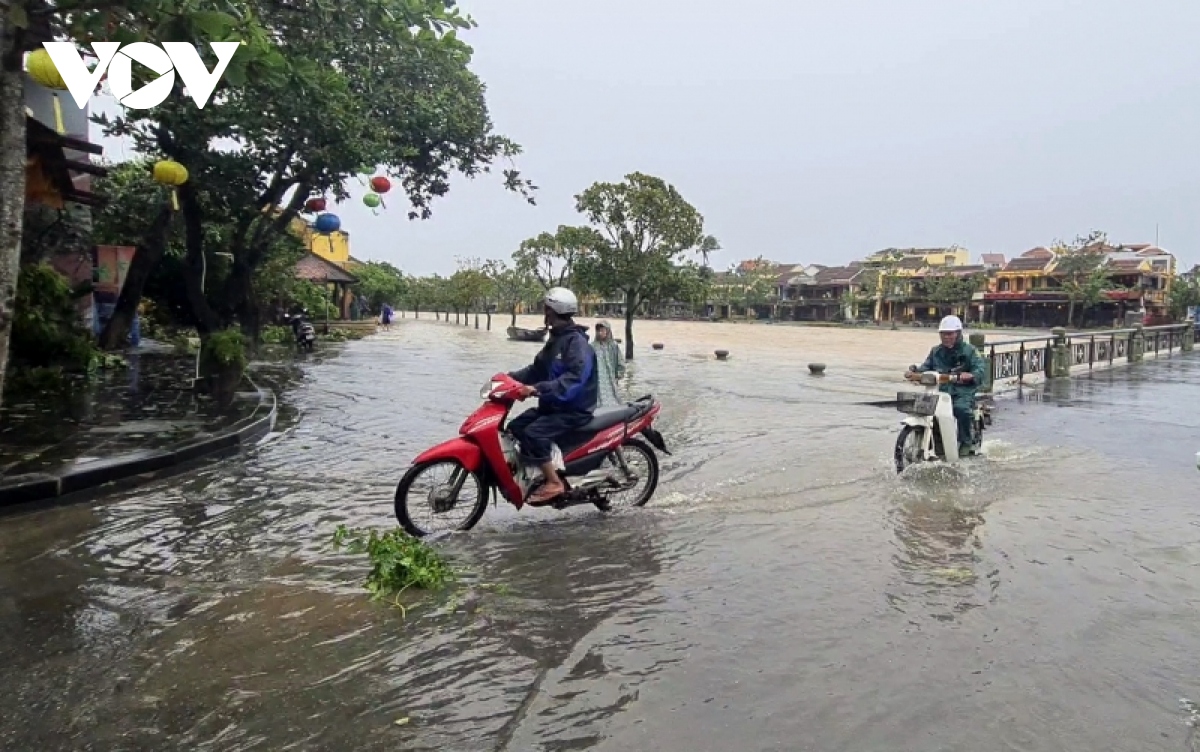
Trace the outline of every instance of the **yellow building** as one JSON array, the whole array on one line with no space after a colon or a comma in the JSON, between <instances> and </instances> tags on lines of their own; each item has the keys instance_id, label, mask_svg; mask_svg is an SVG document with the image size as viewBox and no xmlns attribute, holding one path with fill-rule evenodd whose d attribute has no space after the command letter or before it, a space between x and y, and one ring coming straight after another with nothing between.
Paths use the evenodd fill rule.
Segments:
<instances>
[{"instance_id":1,"label":"yellow building","mask_svg":"<svg viewBox=\"0 0 1200 752\"><path fill-rule=\"evenodd\" d=\"M328 234L317 233L312 226L300 217L292 219L291 228L293 234L302 239L305 245L309 250L322 258L346 269L351 262L349 247L349 236L347 232L340 229Z\"/></svg>"},{"instance_id":2,"label":"yellow building","mask_svg":"<svg viewBox=\"0 0 1200 752\"><path fill-rule=\"evenodd\" d=\"M872 254L865 259L864 264L868 266L882 265L888 262L905 261L912 263L916 260L920 262L918 267L965 266L970 264L970 254L967 249L956 246L952 246L944 248L888 248Z\"/></svg>"}]
</instances>

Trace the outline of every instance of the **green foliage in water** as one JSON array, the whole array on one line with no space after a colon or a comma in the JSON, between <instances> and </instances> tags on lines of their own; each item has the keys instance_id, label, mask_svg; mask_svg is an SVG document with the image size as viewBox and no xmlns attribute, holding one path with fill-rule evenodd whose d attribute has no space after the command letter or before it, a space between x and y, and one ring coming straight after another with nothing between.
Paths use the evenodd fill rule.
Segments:
<instances>
[{"instance_id":1,"label":"green foliage in water","mask_svg":"<svg viewBox=\"0 0 1200 752\"><path fill-rule=\"evenodd\" d=\"M390 595L397 596L410 587L437 591L456 578L456 573L434 548L396 528L380 533L375 530L350 529L340 524L333 535L333 547L355 554L366 553L372 566L364 585L375 601Z\"/></svg>"}]
</instances>

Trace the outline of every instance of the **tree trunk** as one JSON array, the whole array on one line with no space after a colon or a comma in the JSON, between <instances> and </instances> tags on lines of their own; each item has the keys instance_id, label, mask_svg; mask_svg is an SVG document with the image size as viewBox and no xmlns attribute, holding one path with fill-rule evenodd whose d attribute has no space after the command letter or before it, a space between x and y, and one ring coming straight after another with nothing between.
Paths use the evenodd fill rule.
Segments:
<instances>
[{"instance_id":1,"label":"tree trunk","mask_svg":"<svg viewBox=\"0 0 1200 752\"><path fill-rule=\"evenodd\" d=\"M625 338L626 360L634 360L634 349L633 322L635 306L634 307L635 298L632 293L626 293L626 300L625 323Z\"/></svg>"},{"instance_id":2,"label":"tree trunk","mask_svg":"<svg viewBox=\"0 0 1200 752\"><path fill-rule=\"evenodd\" d=\"M492 324L492 318L491 313L489 310L486 314L486 331L490 332Z\"/></svg>"},{"instance_id":3,"label":"tree trunk","mask_svg":"<svg viewBox=\"0 0 1200 752\"><path fill-rule=\"evenodd\" d=\"M1072 326L1073 324L1075 308L1075 303L1074 299L1070 299L1069 303L1067 325L1068 328Z\"/></svg>"},{"instance_id":4,"label":"tree trunk","mask_svg":"<svg viewBox=\"0 0 1200 752\"><path fill-rule=\"evenodd\" d=\"M517 306L514 305L511 309L510 314L511 312L511 322L510 327L516 327L517 323Z\"/></svg>"},{"instance_id":5,"label":"tree trunk","mask_svg":"<svg viewBox=\"0 0 1200 752\"><path fill-rule=\"evenodd\" d=\"M138 244L112 314L100 335L99 342L102 349L113 350L122 348L129 334L146 283L161 261L168 243L169 232L174 215L169 206L164 204L155 218L142 243Z\"/></svg>"},{"instance_id":6,"label":"tree trunk","mask_svg":"<svg viewBox=\"0 0 1200 752\"><path fill-rule=\"evenodd\" d=\"M474 328L479 331L480 327L480 320L479 313L477 310L475 313L474 325L475 324Z\"/></svg>"},{"instance_id":7,"label":"tree trunk","mask_svg":"<svg viewBox=\"0 0 1200 752\"><path fill-rule=\"evenodd\" d=\"M11 25L7 10L0 10L0 187L0 295L0 395L3 391L8 360L17 284L19 275L25 189L26 128L23 101L23 69L19 30Z\"/></svg>"}]
</instances>

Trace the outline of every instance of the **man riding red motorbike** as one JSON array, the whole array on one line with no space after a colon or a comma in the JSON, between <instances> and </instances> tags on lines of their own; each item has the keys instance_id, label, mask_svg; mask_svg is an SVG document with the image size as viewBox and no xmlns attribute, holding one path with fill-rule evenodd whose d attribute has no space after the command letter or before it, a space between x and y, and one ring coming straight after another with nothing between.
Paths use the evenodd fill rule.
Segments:
<instances>
[{"instance_id":1,"label":"man riding red motorbike","mask_svg":"<svg viewBox=\"0 0 1200 752\"><path fill-rule=\"evenodd\" d=\"M574 316L579 312L576 295L566 288L558 287L549 290L544 300L545 323L549 330L548 341L530 366L507 375L526 386L521 391L521 397L538 396L538 408L523 413L509 423L508 430L519 441L521 461L541 467L546 482L526 501L533 507L547 504L564 493L565 487L555 470L552 455L554 439L580 429L592 420L598 397L598 387L595 354L588 341L587 328L575 323Z\"/></svg>"}]
</instances>

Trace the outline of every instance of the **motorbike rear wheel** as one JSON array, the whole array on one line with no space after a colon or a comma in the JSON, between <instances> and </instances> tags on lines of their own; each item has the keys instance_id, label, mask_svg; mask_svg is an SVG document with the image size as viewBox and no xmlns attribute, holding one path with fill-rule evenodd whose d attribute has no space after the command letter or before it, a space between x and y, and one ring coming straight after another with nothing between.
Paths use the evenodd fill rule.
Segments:
<instances>
[{"instance_id":1,"label":"motorbike rear wheel","mask_svg":"<svg viewBox=\"0 0 1200 752\"><path fill-rule=\"evenodd\" d=\"M413 465L401 479L396 490L394 504L395 515L401 527L410 535L420 538L432 533L453 530L466 531L474 527L482 517L486 509L488 498L487 489L478 475L468 470L455 459ZM445 480L436 482L427 491L417 484L427 475L435 475L447 471ZM434 523L449 522L446 528ZM414 511L418 519L414 521Z\"/></svg>"},{"instance_id":2,"label":"motorbike rear wheel","mask_svg":"<svg viewBox=\"0 0 1200 752\"><path fill-rule=\"evenodd\" d=\"M621 464L617 461L618 453L632 472L644 474L644 478L640 477L637 484L627 489L606 493L603 501L595 505L605 511L615 507L642 507L654 496L659 480L660 470L657 456L651 447L639 439L630 439L604 460L619 469ZM627 499L626 496L640 487L641 491Z\"/></svg>"},{"instance_id":3,"label":"motorbike rear wheel","mask_svg":"<svg viewBox=\"0 0 1200 752\"><path fill-rule=\"evenodd\" d=\"M925 443L925 427L905 425L900 432L895 446L894 457L897 473L903 473L909 466L923 462L920 452Z\"/></svg>"}]
</instances>

